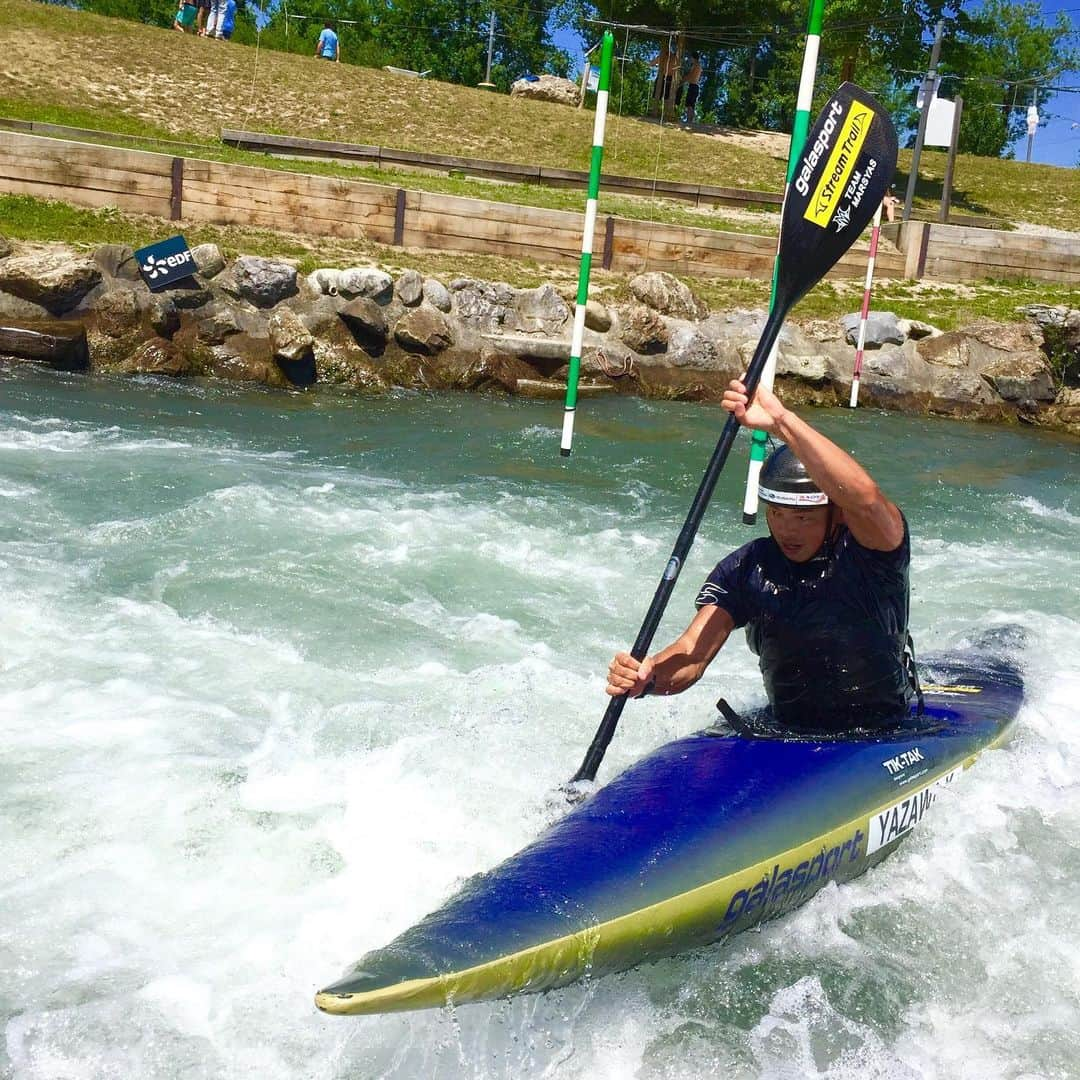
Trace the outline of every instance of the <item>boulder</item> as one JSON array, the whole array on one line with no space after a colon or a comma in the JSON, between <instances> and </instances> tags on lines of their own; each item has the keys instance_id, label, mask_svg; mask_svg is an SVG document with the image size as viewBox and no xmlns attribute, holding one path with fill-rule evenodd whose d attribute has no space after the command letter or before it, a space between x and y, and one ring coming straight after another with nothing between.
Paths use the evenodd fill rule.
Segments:
<instances>
[{"instance_id":1,"label":"boulder","mask_svg":"<svg viewBox=\"0 0 1080 1080\"><path fill-rule=\"evenodd\" d=\"M139 328L141 321L141 313L134 292L124 289L113 289L95 297L91 306L99 332L111 338L121 338L134 332Z\"/></svg>"},{"instance_id":2,"label":"boulder","mask_svg":"<svg viewBox=\"0 0 1080 1080\"><path fill-rule=\"evenodd\" d=\"M230 295L246 300L257 307L266 308L272 307L298 291L296 269L292 265L271 259L252 256L240 256L227 273L222 274L218 283L222 289Z\"/></svg>"},{"instance_id":3,"label":"boulder","mask_svg":"<svg viewBox=\"0 0 1080 1080\"><path fill-rule=\"evenodd\" d=\"M382 309L372 300L360 297L352 300L340 309L340 319L345 323L357 344L371 355L381 355L385 348L389 333L385 316Z\"/></svg>"},{"instance_id":4,"label":"boulder","mask_svg":"<svg viewBox=\"0 0 1080 1080\"><path fill-rule=\"evenodd\" d=\"M886 344L902 345L905 340L905 335L899 324L899 320L893 312L885 311L872 311L868 313L866 328L865 347L871 349L877 349ZM860 312L854 312L841 317L841 323L847 342L854 346L857 342L860 319Z\"/></svg>"},{"instance_id":5,"label":"boulder","mask_svg":"<svg viewBox=\"0 0 1080 1080\"><path fill-rule=\"evenodd\" d=\"M618 309L618 331L619 339L630 348L641 354L652 354L664 351L667 346L669 335L669 330L663 319L655 310L640 303L622 304Z\"/></svg>"},{"instance_id":6,"label":"boulder","mask_svg":"<svg viewBox=\"0 0 1080 1080\"><path fill-rule=\"evenodd\" d=\"M418 352L431 357L447 348L453 343L453 332L450 322L443 313L429 306L422 306L411 311L398 321L394 329L394 336L398 343L409 352Z\"/></svg>"},{"instance_id":7,"label":"boulder","mask_svg":"<svg viewBox=\"0 0 1080 1080\"><path fill-rule=\"evenodd\" d=\"M339 292L339 283L341 271L333 268L320 268L310 273L306 280L311 291L318 295L336 296Z\"/></svg>"},{"instance_id":8,"label":"boulder","mask_svg":"<svg viewBox=\"0 0 1080 1080\"><path fill-rule=\"evenodd\" d=\"M144 292L135 293L144 319L157 336L170 340L180 327L180 315L175 303L170 296Z\"/></svg>"},{"instance_id":9,"label":"boulder","mask_svg":"<svg viewBox=\"0 0 1080 1080\"><path fill-rule=\"evenodd\" d=\"M1040 349L1045 341L1041 330L1029 323L1019 323L1001 324L985 318L980 318L974 322L963 326L959 332L979 343L992 349L1015 353Z\"/></svg>"},{"instance_id":10,"label":"boulder","mask_svg":"<svg viewBox=\"0 0 1080 1080\"><path fill-rule=\"evenodd\" d=\"M140 344L116 369L124 374L142 374L178 377L193 374L193 364L189 356L171 342L162 338L154 338Z\"/></svg>"},{"instance_id":11,"label":"boulder","mask_svg":"<svg viewBox=\"0 0 1080 1080\"><path fill-rule=\"evenodd\" d=\"M236 312L232 306L221 302L216 302L209 306L196 325L196 332L198 340L208 345L218 345L224 343L229 336L242 332L243 328Z\"/></svg>"},{"instance_id":12,"label":"boulder","mask_svg":"<svg viewBox=\"0 0 1080 1080\"><path fill-rule=\"evenodd\" d=\"M968 367L970 360L970 340L961 331L951 331L935 337L924 338L917 343L917 353L926 363L940 367L947 367L959 369Z\"/></svg>"},{"instance_id":13,"label":"boulder","mask_svg":"<svg viewBox=\"0 0 1080 1080\"><path fill-rule=\"evenodd\" d=\"M396 282L394 287L398 298L403 305L411 307L418 305L424 297L424 278L417 270L410 269L403 272Z\"/></svg>"},{"instance_id":14,"label":"boulder","mask_svg":"<svg viewBox=\"0 0 1080 1080\"><path fill-rule=\"evenodd\" d=\"M705 319L708 315L708 310L705 304L697 299L689 287L667 272L649 272L633 277L629 283L629 289L636 299L652 309L670 317L691 320Z\"/></svg>"},{"instance_id":15,"label":"boulder","mask_svg":"<svg viewBox=\"0 0 1080 1080\"><path fill-rule=\"evenodd\" d=\"M832 320L826 319L811 319L800 324L805 334L813 340L824 343L838 342L844 339L845 333L843 327Z\"/></svg>"},{"instance_id":16,"label":"boulder","mask_svg":"<svg viewBox=\"0 0 1080 1080\"><path fill-rule=\"evenodd\" d=\"M664 361L672 366L711 371L715 371L719 364L719 354L715 344L694 326L682 325L671 331Z\"/></svg>"},{"instance_id":17,"label":"boulder","mask_svg":"<svg viewBox=\"0 0 1080 1080\"><path fill-rule=\"evenodd\" d=\"M574 106L580 103L580 89L577 83L571 80L548 74L542 74L535 80L520 79L511 84L511 97L547 101Z\"/></svg>"},{"instance_id":18,"label":"boulder","mask_svg":"<svg viewBox=\"0 0 1080 1080\"><path fill-rule=\"evenodd\" d=\"M338 292L347 298L362 297L378 300L388 300L392 294L393 280L389 274L372 267L362 267L342 270L338 278Z\"/></svg>"},{"instance_id":19,"label":"boulder","mask_svg":"<svg viewBox=\"0 0 1080 1080\"><path fill-rule=\"evenodd\" d=\"M777 357L776 376L794 378L819 386L828 380L830 372L829 357L819 353L813 354L797 353L781 348Z\"/></svg>"},{"instance_id":20,"label":"boulder","mask_svg":"<svg viewBox=\"0 0 1080 1080\"><path fill-rule=\"evenodd\" d=\"M85 329L81 323L50 320L36 320L19 323L12 320L4 320L0 325L0 355L41 363L58 370L73 371L86 371L89 366L89 353Z\"/></svg>"},{"instance_id":21,"label":"boulder","mask_svg":"<svg viewBox=\"0 0 1080 1080\"><path fill-rule=\"evenodd\" d=\"M938 336L943 332L931 324L915 319L902 319L897 319L897 325L906 338L912 340L920 340L925 337Z\"/></svg>"},{"instance_id":22,"label":"boulder","mask_svg":"<svg viewBox=\"0 0 1080 1080\"><path fill-rule=\"evenodd\" d=\"M72 255L61 249L9 257L0 264L0 290L43 307L53 314L60 314L75 308L91 290L101 283L102 277L101 271L91 259Z\"/></svg>"},{"instance_id":23,"label":"boulder","mask_svg":"<svg viewBox=\"0 0 1080 1080\"><path fill-rule=\"evenodd\" d=\"M268 329L271 350L275 361L290 383L295 386L311 386L316 380L314 338L298 315L287 307L278 308L270 317Z\"/></svg>"},{"instance_id":24,"label":"boulder","mask_svg":"<svg viewBox=\"0 0 1080 1080\"><path fill-rule=\"evenodd\" d=\"M1046 403L1055 401L1056 393L1052 371L1044 355L1035 349L1026 352L1005 354L988 362L980 362L977 370L1002 399L1012 402L1030 401Z\"/></svg>"},{"instance_id":25,"label":"boulder","mask_svg":"<svg viewBox=\"0 0 1080 1080\"><path fill-rule=\"evenodd\" d=\"M516 291L503 282L488 282L464 278L451 281L449 288L451 294L454 313L459 320L470 324L473 329L482 333L491 333L516 326L515 307Z\"/></svg>"},{"instance_id":26,"label":"boulder","mask_svg":"<svg viewBox=\"0 0 1080 1080\"><path fill-rule=\"evenodd\" d=\"M105 244L95 249L92 256L94 262L99 268L106 278L134 281L142 280L133 249L127 244Z\"/></svg>"},{"instance_id":27,"label":"boulder","mask_svg":"<svg viewBox=\"0 0 1080 1080\"><path fill-rule=\"evenodd\" d=\"M423 299L433 307L445 313L451 312L451 296L445 285L436 279L432 278L425 278L423 284Z\"/></svg>"},{"instance_id":28,"label":"boulder","mask_svg":"<svg viewBox=\"0 0 1080 1080\"><path fill-rule=\"evenodd\" d=\"M8 257L14 250L12 243L7 237L0 235L0 259Z\"/></svg>"},{"instance_id":29,"label":"boulder","mask_svg":"<svg viewBox=\"0 0 1080 1080\"><path fill-rule=\"evenodd\" d=\"M156 292L158 295L170 298L177 309L194 311L214 301L214 293L207 288L194 276L190 276ZM238 295L233 291L232 296Z\"/></svg>"},{"instance_id":30,"label":"boulder","mask_svg":"<svg viewBox=\"0 0 1080 1080\"><path fill-rule=\"evenodd\" d=\"M531 333L555 334L570 320L570 310L567 304L551 285L544 285L534 289L522 290L517 293L514 303L514 328L522 332Z\"/></svg>"},{"instance_id":31,"label":"boulder","mask_svg":"<svg viewBox=\"0 0 1080 1080\"><path fill-rule=\"evenodd\" d=\"M9 319L17 321L32 321L51 320L52 314L42 306L8 293L0 292L0 319L5 320Z\"/></svg>"},{"instance_id":32,"label":"boulder","mask_svg":"<svg viewBox=\"0 0 1080 1080\"><path fill-rule=\"evenodd\" d=\"M213 243L203 243L191 249L192 256L200 276L207 280L215 277L225 269L226 261L218 246Z\"/></svg>"},{"instance_id":33,"label":"boulder","mask_svg":"<svg viewBox=\"0 0 1080 1080\"><path fill-rule=\"evenodd\" d=\"M586 305L585 314L585 327L599 333L605 333L611 328L612 318L606 306L595 300L589 299Z\"/></svg>"}]
</instances>

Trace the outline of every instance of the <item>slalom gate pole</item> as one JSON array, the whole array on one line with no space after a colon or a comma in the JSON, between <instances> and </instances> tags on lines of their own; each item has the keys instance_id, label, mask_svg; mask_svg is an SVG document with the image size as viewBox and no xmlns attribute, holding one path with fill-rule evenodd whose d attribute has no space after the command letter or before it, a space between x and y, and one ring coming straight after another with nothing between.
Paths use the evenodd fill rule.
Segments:
<instances>
[{"instance_id":1,"label":"slalom gate pole","mask_svg":"<svg viewBox=\"0 0 1080 1080\"><path fill-rule=\"evenodd\" d=\"M824 0L811 0L809 9L807 35L790 146L786 179L786 186L792 182L798 161L804 147L809 127L824 10ZM758 482L767 447L767 436L758 430L752 438L742 518L745 524L756 523L758 499ZM774 344L759 384L771 391L774 381L778 346ZM770 312L776 301L777 270L779 251L774 266L770 307Z\"/></svg>"},{"instance_id":2,"label":"slalom gate pole","mask_svg":"<svg viewBox=\"0 0 1080 1080\"><path fill-rule=\"evenodd\" d=\"M561 456L569 456L571 452L583 340L585 317L591 268L593 237L596 225L598 197L614 44L614 37L611 31L604 31L601 55L583 239L568 374L560 452Z\"/></svg>"},{"instance_id":3,"label":"slalom gate pole","mask_svg":"<svg viewBox=\"0 0 1080 1080\"><path fill-rule=\"evenodd\" d=\"M858 333L849 406L853 409L857 407L860 382L874 270L881 220L881 207L879 206L873 218L870 245Z\"/></svg>"}]
</instances>

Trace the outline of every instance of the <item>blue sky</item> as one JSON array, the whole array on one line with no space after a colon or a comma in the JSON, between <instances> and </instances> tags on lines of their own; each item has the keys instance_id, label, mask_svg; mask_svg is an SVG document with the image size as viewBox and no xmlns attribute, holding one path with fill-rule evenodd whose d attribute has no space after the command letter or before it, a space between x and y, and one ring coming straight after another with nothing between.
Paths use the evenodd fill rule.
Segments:
<instances>
[{"instance_id":1,"label":"blue sky","mask_svg":"<svg viewBox=\"0 0 1080 1080\"><path fill-rule=\"evenodd\" d=\"M1076 93L1060 93L1054 96L1047 107L1040 110L1046 122L1039 127L1034 139L1032 161L1047 164L1074 166L1080 161L1080 71L1065 72L1054 81L1054 85L1075 87ZM1065 12L1071 20L1076 34L1075 43L1080 46L1080 0L1042 0L1041 7L1045 15L1052 16L1058 12ZM563 29L555 35L556 44L567 50L580 66L582 47L578 35ZM1015 156L1022 161L1026 156L1026 136L1015 144ZM828 48L826 39L822 47Z\"/></svg>"}]
</instances>

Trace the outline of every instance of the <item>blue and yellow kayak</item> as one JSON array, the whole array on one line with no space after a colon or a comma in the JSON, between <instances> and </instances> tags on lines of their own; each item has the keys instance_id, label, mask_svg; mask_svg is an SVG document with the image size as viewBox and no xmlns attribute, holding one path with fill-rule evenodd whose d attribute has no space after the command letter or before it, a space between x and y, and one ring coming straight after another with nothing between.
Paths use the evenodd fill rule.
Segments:
<instances>
[{"instance_id":1,"label":"blue and yellow kayak","mask_svg":"<svg viewBox=\"0 0 1080 1080\"><path fill-rule=\"evenodd\" d=\"M491 871L471 878L457 895L389 944L364 956L349 973L316 995L318 1008L336 1014L367 1014L460 1004L555 988L716 941L801 905L828 882L851 880L888 855L939 802L941 794L979 754L1007 738L1023 697L1019 669L1004 660L981 661L973 655L929 662L935 685L926 688L926 713L887 735L823 739L714 728L665 745L611 781L529 846Z\"/></svg>"}]
</instances>

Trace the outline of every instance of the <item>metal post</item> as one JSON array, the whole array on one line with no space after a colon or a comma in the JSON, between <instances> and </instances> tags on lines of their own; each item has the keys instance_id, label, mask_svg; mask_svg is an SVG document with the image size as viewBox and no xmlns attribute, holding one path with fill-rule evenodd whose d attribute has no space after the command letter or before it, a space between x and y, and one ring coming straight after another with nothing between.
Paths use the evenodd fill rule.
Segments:
<instances>
[{"instance_id":1,"label":"metal post","mask_svg":"<svg viewBox=\"0 0 1080 1080\"><path fill-rule=\"evenodd\" d=\"M953 125L943 184L943 190L939 218L942 223L947 223L951 204L951 197L956 155L957 155L963 100L962 96L957 95L954 104L954 116Z\"/></svg>"},{"instance_id":2,"label":"metal post","mask_svg":"<svg viewBox=\"0 0 1080 1080\"><path fill-rule=\"evenodd\" d=\"M932 50L929 69L923 84L923 103L918 126L902 216L902 222L910 219L918 172L918 168L927 125L931 102L935 87L936 72L941 49L943 30L943 21L938 21L935 30L935 38Z\"/></svg>"},{"instance_id":3,"label":"metal post","mask_svg":"<svg viewBox=\"0 0 1080 1080\"><path fill-rule=\"evenodd\" d=\"M489 24L489 35L485 80L478 86L486 88L491 88L495 85L491 82L491 72L493 55L495 22L495 13L493 9L490 15Z\"/></svg>"}]
</instances>

